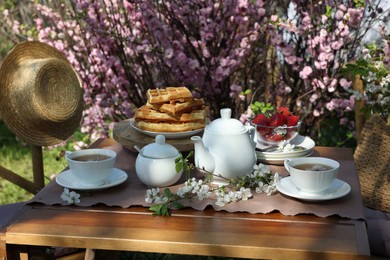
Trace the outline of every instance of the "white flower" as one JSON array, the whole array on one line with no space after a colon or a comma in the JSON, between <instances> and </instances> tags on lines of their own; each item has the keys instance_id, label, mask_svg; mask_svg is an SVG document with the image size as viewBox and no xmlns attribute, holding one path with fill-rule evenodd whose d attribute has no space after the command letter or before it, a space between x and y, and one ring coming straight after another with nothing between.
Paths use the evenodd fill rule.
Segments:
<instances>
[{"instance_id":1,"label":"white flower","mask_svg":"<svg viewBox=\"0 0 390 260\"><path fill-rule=\"evenodd\" d=\"M71 191L67 188L64 188L64 190L61 195L60 198L70 204L74 203L75 204L80 203L80 194L76 193L75 191Z\"/></svg>"},{"instance_id":2,"label":"white flower","mask_svg":"<svg viewBox=\"0 0 390 260\"><path fill-rule=\"evenodd\" d=\"M238 193L234 191L229 191L228 194L227 194L229 198L229 202L235 202L239 200L239 198L240 198Z\"/></svg>"},{"instance_id":3,"label":"white flower","mask_svg":"<svg viewBox=\"0 0 390 260\"><path fill-rule=\"evenodd\" d=\"M268 172L269 173L270 169L269 171L269 166L261 163L259 164L254 166L254 171L251 175L251 178L256 178L258 176L263 177L261 176L265 176Z\"/></svg>"},{"instance_id":4,"label":"white flower","mask_svg":"<svg viewBox=\"0 0 390 260\"><path fill-rule=\"evenodd\" d=\"M223 198L224 197L218 197L216 203L215 204L220 207L224 207L226 204Z\"/></svg>"},{"instance_id":5,"label":"white flower","mask_svg":"<svg viewBox=\"0 0 390 260\"><path fill-rule=\"evenodd\" d=\"M160 193L160 189L158 188L151 188L153 189L149 189L146 191L146 195L145 202L146 202L150 204L157 200L158 197L159 199Z\"/></svg>"},{"instance_id":6,"label":"white flower","mask_svg":"<svg viewBox=\"0 0 390 260\"><path fill-rule=\"evenodd\" d=\"M186 185L182 187L180 187L178 188L177 195L182 198L184 198L187 193L191 191L191 188Z\"/></svg>"},{"instance_id":7,"label":"white flower","mask_svg":"<svg viewBox=\"0 0 390 260\"><path fill-rule=\"evenodd\" d=\"M210 187L207 185L202 185L198 192L197 191L197 196L199 200L201 200L209 198L212 194L209 190L210 190Z\"/></svg>"},{"instance_id":8,"label":"white flower","mask_svg":"<svg viewBox=\"0 0 390 260\"><path fill-rule=\"evenodd\" d=\"M283 147L282 151L283 149L283 152L287 152L294 151L295 145L290 143L288 143Z\"/></svg>"},{"instance_id":9,"label":"white flower","mask_svg":"<svg viewBox=\"0 0 390 260\"><path fill-rule=\"evenodd\" d=\"M254 171L249 175L244 178L249 178L249 182L247 179L243 182L240 180L230 180L229 184L217 186L210 186L210 182L200 179L192 178L187 180L184 185L178 188L176 194L176 199L185 199L183 198L202 200L210 198L214 195L215 197L215 205L222 207L232 202L236 202L240 200L247 200L253 196L250 186L255 188L256 193L265 193L269 195L273 194L276 190L276 185L281 178L278 173L272 174L268 165L260 163L260 164L254 166ZM171 203L170 199L163 194L160 194L160 189L157 188L153 189L147 190L145 201L148 203L162 204ZM248 183L250 187L243 186L243 183ZM290 145L289 148L294 147Z\"/></svg>"},{"instance_id":10,"label":"white flower","mask_svg":"<svg viewBox=\"0 0 390 260\"><path fill-rule=\"evenodd\" d=\"M145 199L145 202L149 204L152 204L154 199L151 197L147 196Z\"/></svg>"},{"instance_id":11,"label":"white flower","mask_svg":"<svg viewBox=\"0 0 390 260\"><path fill-rule=\"evenodd\" d=\"M246 188L242 187L240 188L241 198L243 200L247 200L253 196L251 192L250 188Z\"/></svg>"},{"instance_id":12,"label":"white flower","mask_svg":"<svg viewBox=\"0 0 390 260\"><path fill-rule=\"evenodd\" d=\"M266 190L265 189L265 193L269 196L273 194L276 190L276 187L274 186L268 186Z\"/></svg>"},{"instance_id":13,"label":"white flower","mask_svg":"<svg viewBox=\"0 0 390 260\"><path fill-rule=\"evenodd\" d=\"M230 194L224 194L223 199L224 203L226 204L230 203L231 199L232 198L228 195Z\"/></svg>"},{"instance_id":14,"label":"white flower","mask_svg":"<svg viewBox=\"0 0 390 260\"><path fill-rule=\"evenodd\" d=\"M157 204L166 204L164 203L168 202L168 198L165 196L156 196L154 202Z\"/></svg>"}]
</instances>

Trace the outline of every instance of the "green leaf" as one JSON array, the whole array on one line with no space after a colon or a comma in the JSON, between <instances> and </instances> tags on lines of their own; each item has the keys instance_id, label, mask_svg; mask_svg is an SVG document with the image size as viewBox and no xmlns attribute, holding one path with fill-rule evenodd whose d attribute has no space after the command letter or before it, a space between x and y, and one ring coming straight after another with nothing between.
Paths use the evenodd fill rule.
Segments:
<instances>
[{"instance_id":1,"label":"green leaf","mask_svg":"<svg viewBox=\"0 0 390 260\"><path fill-rule=\"evenodd\" d=\"M176 209L181 209L185 207L180 203L176 201L175 201L170 204L172 204L172 208L173 207Z\"/></svg>"},{"instance_id":2,"label":"green leaf","mask_svg":"<svg viewBox=\"0 0 390 260\"><path fill-rule=\"evenodd\" d=\"M164 195L170 200L175 197L175 194L171 192L169 188L165 188L164 191Z\"/></svg>"},{"instance_id":3,"label":"green leaf","mask_svg":"<svg viewBox=\"0 0 390 260\"><path fill-rule=\"evenodd\" d=\"M154 212L153 215L164 216L170 216L170 212L167 204L155 204L157 205L152 205L149 209L149 210Z\"/></svg>"},{"instance_id":4,"label":"green leaf","mask_svg":"<svg viewBox=\"0 0 390 260\"><path fill-rule=\"evenodd\" d=\"M177 163L181 161L182 161L183 158L181 154L179 154L181 155L176 158L175 159L175 163Z\"/></svg>"},{"instance_id":5,"label":"green leaf","mask_svg":"<svg viewBox=\"0 0 390 260\"><path fill-rule=\"evenodd\" d=\"M164 205L160 204L156 204L151 206L150 205L149 210L154 212L153 216L154 215L161 215L161 210Z\"/></svg>"},{"instance_id":6,"label":"green leaf","mask_svg":"<svg viewBox=\"0 0 390 260\"><path fill-rule=\"evenodd\" d=\"M333 12L333 10L331 6L326 6L326 14L325 15L329 18L332 16Z\"/></svg>"},{"instance_id":7,"label":"green leaf","mask_svg":"<svg viewBox=\"0 0 390 260\"><path fill-rule=\"evenodd\" d=\"M187 159L187 160L193 156L194 152L193 150L191 151L190 151L188 155L187 155L185 159Z\"/></svg>"},{"instance_id":8,"label":"green leaf","mask_svg":"<svg viewBox=\"0 0 390 260\"><path fill-rule=\"evenodd\" d=\"M177 173L178 173L183 169L185 168L183 161L179 161L181 162L176 162L175 167Z\"/></svg>"},{"instance_id":9,"label":"green leaf","mask_svg":"<svg viewBox=\"0 0 390 260\"><path fill-rule=\"evenodd\" d=\"M165 203L161 209L161 216L168 216L172 215L170 213L170 211L167 205Z\"/></svg>"}]
</instances>

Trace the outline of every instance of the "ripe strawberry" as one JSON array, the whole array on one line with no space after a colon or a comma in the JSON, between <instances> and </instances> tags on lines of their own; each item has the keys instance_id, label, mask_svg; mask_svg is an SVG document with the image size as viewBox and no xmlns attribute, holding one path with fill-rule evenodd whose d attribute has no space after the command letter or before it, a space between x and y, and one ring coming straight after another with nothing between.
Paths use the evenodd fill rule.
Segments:
<instances>
[{"instance_id":1,"label":"ripe strawberry","mask_svg":"<svg viewBox=\"0 0 390 260\"><path fill-rule=\"evenodd\" d=\"M269 123L269 119L263 114L258 114L253 120L252 122L257 125L267 125L268 127Z\"/></svg>"},{"instance_id":2,"label":"ripe strawberry","mask_svg":"<svg viewBox=\"0 0 390 260\"><path fill-rule=\"evenodd\" d=\"M269 141L279 142L284 140L286 138L283 135L279 134L274 134L267 136Z\"/></svg>"},{"instance_id":3,"label":"ripe strawberry","mask_svg":"<svg viewBox=\"0 0 390 260\"><path fill-rule=\"evenodd\" d=\"M285 125L287 122L287 118L286 116L282 114L277 113L272 116L271 117L269 121L270 126L274 127L281 126Z\"/></svg>"},{"instance_id":4,"label":"ripe strawberry","mask_svg":"<svg viewBox=\"0 0 390 260\"><path fill-rule=\"evenodd\" d=\"M287 117L287 126L294 126L298 124L299 118L299 117L295 115L291 115Z\"/></svg>"},{"instance_id":5,"label":"ripe strawberry","mask_svg":"<svg viewBox=\"0 0 390 260\"><path fill-rule=\"evenodd\" d=\"M261 135L265 135L268 134L271 129L267 128L268 125L269 127L269 118L267 117L263 114L258 114L253 120L252 122L257 125L257 130ZM267 127L262 127L262 126L266 126Z\"/></svg>"},{"instance_id":6,"label":"ripe strawberry","mask_svg":"<svg viewBox=\"0 0 390 260\"><path fill-rule=\"evenodd\" d=\"M284 114L282 115L288 116L292 115L292 114L287 107L279 107L276 112L279 114Z\"/></svg>"}]
</instances>

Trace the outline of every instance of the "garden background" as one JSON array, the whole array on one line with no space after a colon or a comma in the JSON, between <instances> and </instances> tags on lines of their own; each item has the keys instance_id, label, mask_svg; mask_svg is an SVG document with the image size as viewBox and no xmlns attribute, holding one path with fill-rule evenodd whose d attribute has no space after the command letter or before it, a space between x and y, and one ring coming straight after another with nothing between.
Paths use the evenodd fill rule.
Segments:
<instances>
[{"instance_id":1,"label":"garden background","mask_svg":"<svg viewBox=\"0 0 390 260\"><path fill-rule=\"evenodd\" d=\"M185 85L193 91L194 96L203 98L210 107L212 119L218 117L219 110L224 107L232 108L233 116L245 122L254 115L250 105L260 101L260 106L286 106L301 118L302 124L300 134L310 136L318 145L356 147L355 115L354 110L355 100L364 100L366 104L364 114L381 113L388 116L390 103L388 66L390 55L388 25L389 12L386 1L340 0L329 1L195 0L170 0L162 1L140 0L125 1L113 0L44 0L0 0L1 15L0 22L0 62L16 43L28 40L37 40L50 44L63 52L75 68L82 79L86 106L80 128L68 142L56 147L44 147L44 165L47 182L65 167L63 152L67 150L82 149L98 138L111 136L113 125L117 122L132 117L136 108L145 103L146 92L148 88ZM0 165L32 179L31 158L29 147L18 140L0 120ZM32 195L5 181L0 180L0 204L14 202L28 199ZM365 88L362 93L353 89L352 81L357 73L361 75Z\"/></svg>"}]
</instances>

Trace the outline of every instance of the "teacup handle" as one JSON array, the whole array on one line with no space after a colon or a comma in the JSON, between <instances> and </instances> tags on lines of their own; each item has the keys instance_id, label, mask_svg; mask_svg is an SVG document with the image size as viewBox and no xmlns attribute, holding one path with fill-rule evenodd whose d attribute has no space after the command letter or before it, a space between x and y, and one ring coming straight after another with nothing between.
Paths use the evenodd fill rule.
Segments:
<instances>
[{"instance_id":1,"label":"teacup handle","mask_svg":"<svg viewBox=\"0 0 390 260\"><path fill-rule=\"evenodd\" d=\"M291 159L285 159L284 162L284 166L288 172L290 172L289 165L289 161L290 163Z\"/></svg>"}]
</instances>

